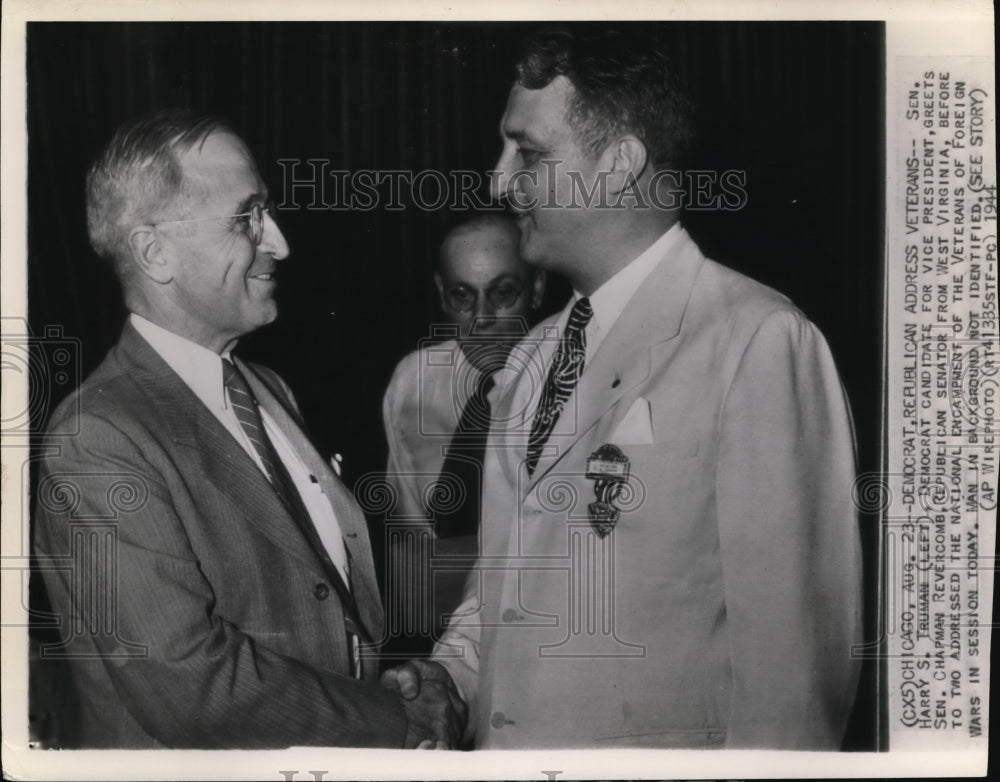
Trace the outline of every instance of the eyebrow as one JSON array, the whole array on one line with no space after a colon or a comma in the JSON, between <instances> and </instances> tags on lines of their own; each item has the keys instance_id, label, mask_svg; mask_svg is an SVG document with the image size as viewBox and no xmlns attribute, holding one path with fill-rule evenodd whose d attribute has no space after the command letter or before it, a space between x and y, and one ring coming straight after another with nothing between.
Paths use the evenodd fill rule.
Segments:
<instances>
[{"instance_id":1,"label":"eyebrow","mask_svg":"<svg viewBox=\"0 0 1000 782\"><path fill-rule=\"evenodd\" d=\"M483 289L488 290L505 282L512 282L520 284L524 283L514 272L504 272L489 280L486 284ZM464 281L459 281L452 283L449 287L450 289L461 288L461 287L476 290L477 286Z\"/></svg>"},{"instance_id":2,"label":"eyebrow","mask_svg":"<svg viewBox=\"0 0 1000 782\"><path fill-rule=\"evenodd\" d=\"M267 192L256 192L243 199L238 205L234 214L244 214L250 211L251 208L254 204L264 202L267 198Z\"/></svg>"},{"instance_id":3,"label":"eyebrow","mask_svg":"<svg viewBox=\"0 0 1000 782\"><path fill-rule=\"evenodd\" d=\"M518 129L511 131L505 131L501 128L501 135L519 142L526 141L536 144L540 143L537 138L533 137L523 130Z\"/></svg>"},{"instance_id":4,"label":"eyebrow","mask_svg":"<svg viewBox=\"0 0 1000 782\"><path fill-rule=\"evenodd\" d=\"M487 287L492 287L508 281L519 283L523 282L517 275L511 272L504 272L490 280Z\"/></svg>"}]
</instances>

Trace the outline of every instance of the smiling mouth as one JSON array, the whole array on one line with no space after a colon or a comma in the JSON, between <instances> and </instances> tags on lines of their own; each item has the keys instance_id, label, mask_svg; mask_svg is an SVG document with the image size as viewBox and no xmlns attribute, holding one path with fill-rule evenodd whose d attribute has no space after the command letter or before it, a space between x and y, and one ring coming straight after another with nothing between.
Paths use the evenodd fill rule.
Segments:
<instances>
[{"instance_id":1,"label":"smiling mouth","mask_svg":"<svg viewBox=\"0 0 1000 782\"><path fill-rule=\"evenodd\" d=\"M263 273L257 274L250 276L250 279L272 282L276 281L276 278L273 272L267 272Z\"/></svg>"}]
</instances>

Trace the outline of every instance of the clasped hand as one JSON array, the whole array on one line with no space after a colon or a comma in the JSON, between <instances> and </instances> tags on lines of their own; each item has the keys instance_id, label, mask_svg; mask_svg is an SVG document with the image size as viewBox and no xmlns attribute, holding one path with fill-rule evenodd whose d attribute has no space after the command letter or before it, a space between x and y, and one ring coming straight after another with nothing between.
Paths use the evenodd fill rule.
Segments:
<instances>
[{"instance_id":1,"label":"clasped hand","mask_svg":"<svg viewBox=\"0 0 1000 782\"><path fill-rule=\"evenodd\" d=\"M407 718L407 731L404 748L435 749L453 749L459 746L466 725L468 710L447 670L438 663L420 660L412 660L400 666L385 671L381 678L382 685L399 695Z\"/></svg>"}]
</instances>

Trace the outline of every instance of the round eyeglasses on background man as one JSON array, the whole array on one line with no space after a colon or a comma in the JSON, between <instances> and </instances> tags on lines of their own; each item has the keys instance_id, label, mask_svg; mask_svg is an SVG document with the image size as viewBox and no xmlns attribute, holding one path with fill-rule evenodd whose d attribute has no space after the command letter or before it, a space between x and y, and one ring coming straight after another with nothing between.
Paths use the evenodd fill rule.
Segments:
<instances>
[{"instance_id":1,"label":"round eyeglasses on background man","mask_svg":"<svg viewBox=\"0 0 1000 782\"><path fill-rule=\"evenodd\" d=\"M484 296L490 307L495 311L502 311L511 309L516 303L524 290L524 286L509 279L505 279L483 291ZM464 284L460 284L446 290L443 295L446 306L456 312L465 313L475 309L481 295L479 291Z\"/></svg>"},{"instance_id":2,"label":"round eyeglasses on background man","mask_svg":"<svg viewBox=\"0 0 1000 782\"><path fill-rule=\"evenodd\" d=\"M508 216L497 213L484 213L460 223L447 234L440 247L437 270L434 277L444 315L448 321L459 328L459 345L466 357L481 371L491 372L503 364L513 346L528 333L534 311L541 306L545 289L545 274L529 266L521 259L518 248L519 238L517 227Z\"/></svg>"}]
</instances>

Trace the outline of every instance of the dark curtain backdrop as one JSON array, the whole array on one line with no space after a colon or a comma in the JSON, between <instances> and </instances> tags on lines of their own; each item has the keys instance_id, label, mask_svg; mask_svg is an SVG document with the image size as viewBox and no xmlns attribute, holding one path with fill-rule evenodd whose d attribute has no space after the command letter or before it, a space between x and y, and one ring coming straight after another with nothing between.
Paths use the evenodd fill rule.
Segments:
<instances>
[{"instance_id":1,"label":"dark curtain backdrop","mask_svg":"<svg viewBox=\"0 0 1000 782\"><path fill-rule=\"evenodd\" d=\"M284 179L279 159L299 159L298 177L307 175L306 159L329 160L328 170L489 170L500 152L498 130L518 42L529 25L514 23L31 23L27 34L28 117L29 313L34 334L53 324L81 342L80 371L89 374L117 338L125 314L115 280L88 248L82 185L88 163L122 120L154 108L189 105L224 116L249 143L277 201L282 199ZM684 221L707 254L788 294L827 335L855 410L862 471L878 469L884 143L883 113L884 33L881 23L639 23L657 35L686 73L702 117L698 168L746 171L748 201L741 211L690 212ZM338 210L285 207L279 215L293 252L281 275L279 321L242 342L241 353L278 369L295 391L318 446L344 454L348 482L384 465L380 398L395 363L419 342L438 313L430 275L446 212L418 208L404 197L403 209ZM865 518L862 531L868 554L869 638L875 637L875 522ZM868 748L876 720L870 696L859 704L849 744ZM557 309L569 290L555 284L546 308ZM861 689L874 693L873 669L869 666ZM51 405L70 389L55 388Z\"/></svg>"}]
</instances>

